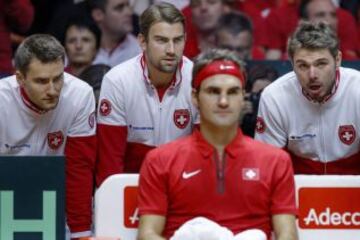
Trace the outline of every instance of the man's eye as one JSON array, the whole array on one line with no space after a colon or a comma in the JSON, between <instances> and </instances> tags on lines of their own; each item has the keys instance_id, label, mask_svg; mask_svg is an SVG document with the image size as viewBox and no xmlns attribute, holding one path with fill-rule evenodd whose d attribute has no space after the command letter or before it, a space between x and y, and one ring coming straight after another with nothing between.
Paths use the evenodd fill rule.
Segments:
<instances>
[{"instance_id":1,"label":"man's eye","mask_svg":"<svg viewBox=\"0 0 360 240\"><path fill-rule=\"evenodd\" d=\"M228 94L231 95L237 95L238 94L240 90L238 89L232 89L228 91Z\"/></svg>"},{"instance_id":2,"label":"man's eye","mask_svg":"<svg viewBox=\"0 0 360 240\"><path fill-rule=\"evenodd\" d=\"M35 82L39 84L45 84L49 81L46 79L37 79Z\"/></svg>"},{"instance_id":3,"label":"man's eye","mask_svg":"<svg viewBox=\"0 0 360 240\"><path fill-rule=\"evenodd\" d=\"M219 93L220 92L216 89L211 88L207 90L207 93L210 94L214 95Z\"/></svg>"},{"instance_id":4,"label":"man's eye","mask_svg":"<svg viewBox=\"0 0 360 240\"><path fill-rule=\"evenodd\" d=\"M298 68L302 70L306 70L308 68L307 65L303 64L300 64L299 66L298 64Z\"/></svg>"},{"instance_id":5,"label":"man's eye","mask_svg":"<svg viewBox=\"0 0 360 240\"><path fill-rule=\"evenodd\" d=\"M323 67L327 65L327 63L325 62L321 62L317 63L318 68L319 67Z\"/></svg>"},{"instance_id":6,"label":"man's eye","mask_svg":"<svg viewBox=\"0 0 360 240\"><path fill-rule=\"evenodd\" d=\"M63 79L63 75L59 76L54 79L54 82L59 82Z\"/></svg>"},{"instance_id":7,"label":"man's eye","mask_svg":"<svg viewBox=\"0 0 360 240\"><path fill-rule=\"evenodd\" d=\"M162 39L157 39L157 42L162 43L166 43L167 42L166 39L164 39L160 38Z\"/></svg>"},{"instance_id":8,"label":"man's eye","mask_svg":"<svg viewBox=\"0 0 360 240\"><path fill-rule=\"evenodd\" d=\"M184 38L182 37L180 38L178 38L174 39L175 44L176 43L179 43L183 41Z\"/></svg>"}]
</instances>

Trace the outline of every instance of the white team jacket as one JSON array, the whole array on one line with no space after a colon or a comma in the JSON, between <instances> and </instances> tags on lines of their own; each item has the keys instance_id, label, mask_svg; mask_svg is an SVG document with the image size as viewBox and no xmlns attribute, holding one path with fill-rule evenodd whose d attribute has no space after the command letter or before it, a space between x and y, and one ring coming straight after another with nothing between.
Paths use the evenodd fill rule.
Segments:
<instances>
[{"instance_id":1,"label":"white team jacket","mask_svg":"<svg viewBox=\"0 0 360 240\"><path fill-rule=\"evenodd\" d=\"M91 87L84 82L64 72L64 83L59 102L56 108L43 114L40 114L30 109L25 103L24 99L20 93L20 88L14 76L0 80L0 127L1 131L0 138L0 154L19 155L63 155L67 137L90 136L95 135L95 113L95 103Z\"/></svg>"},{"instance_id":2,"label":"white team jacket","mask_svg":"<svg viewBox=\"0 0 360 240\"><path fill-rule=\"evenodd\" d=\"M21 92L20 88L14 76L0 80L0 155L62 155L66 154L66 203L67 221L72 233L81 236L89 236L91 233L91 201L93 189L94 170L96 154L96 139L95 100L92 88L87 84L71 75L64 73L64 83L58 104L55 109L42 113L33 106Z\"/></svg>"},{"instance_id":3,"label":"white team jacket","mask_svg":"<svg viewBox=\"0 0 360 240\"><path fill-rule=\"evenodd\" d=\"M181 70L177 71L176 80L172 86L167 90L161 102L159 100L158 94L156 89L147 77L148 73L142 58L142 54L110 70L105 76L102 84L99 102L98 124L117 126L127 126L127 142L132 142L145 144L151 146L157 146L180 137L191 133L193 125L197 116L197 111L191 102L191 80L192 62L183 56Z\"/></svg>"},{"instance_id":4,"label":"white team jacket","mask_svg":"<svg viewBox=\"0 0 360 240\"><path fill-rule=\"evenodd\" d=\"M332 162L342 158L347 158L359 152L360 108L360 73L356 70L345 68L340 68L339 77L339 83L336 92L324 103L316 103L307 99L302 92L302 89L294 72L291 72L283 76L267 87L262 94L259 107L258 118L255 138L262 141L281 147L287 148L290 152L299 157L315 161L326 162Z\"/></svg>"}]
</instances>

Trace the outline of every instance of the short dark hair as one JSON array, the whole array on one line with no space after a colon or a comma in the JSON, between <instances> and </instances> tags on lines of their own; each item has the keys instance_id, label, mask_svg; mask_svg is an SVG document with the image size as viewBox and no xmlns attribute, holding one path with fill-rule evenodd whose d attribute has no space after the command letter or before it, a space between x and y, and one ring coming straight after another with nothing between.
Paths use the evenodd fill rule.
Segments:
<instances>
[{"instance_id":1,"label":"short dark hair","mask_svg":"<svg viewBox=\"0 0 360 240\"><path fill-rule=\"evenodd\" d=\"M241 70L244 74L245 77L245 64L238 56L235 52L229 50L223 49L215 49L217 48L200 53L194 60L194 65L192 73L192 86L194 86L194 79L195 81L197 75L200 71L203 68L210 63L217 60L226 60L234 62Z\"/></svg>"},{"instance_id":2,"label":"short dark hair","mask_svg":"<svg viewBox=\"0 0 360 240\"><path fill-rule=\"evenodd\" d=\"M148 38L148 34L152 25L159 22L165 22L171 24L177 23L181 23L183 26L185 32L185 19L183 15L180 10L178 10L173 4L163 2L158 4L154 4L145 10L141 15L139 21L140 32L144 37L146 39Z\"/></svg>"},{"instance_id":3,"label":"short dark hair","mask_svg":"<svg viewBox=\"0 0 360 240\"><path fill-rule=\"evenodd\" d=\"M333 29L327 24L323 22L316 23L312 23L307 21L302 21L299 25L296 30L289 39L287 48L288 54L291 60L293 59L295 51L302 48L307 49L313 50L322 49L328 49L335 59L339 51L339 44L337 36Z\"/></svg>"},{"instance_id":4,"label":"short dark hair","mask_svg":"<svg viewBox=\"0 0 360 240\"><path fill-rule=\"evenodd\" d=\"M86 29L93 33L95 37L96 41L96 48L98 49L100 46L100 40L101 34L100 30L94 21L89 17L80 17L82 18L76 17L72 17L74 18L70 18L66 25L64 34L63 35L61 41L63 45L64 46L65 46L66 34L69 28L73 26L74 26L80 29Z\"/></svg>"},{"instance_id":5,"label":"short dark hair","mask_svg":"<svg viewBox=\"0 0 360 240\"><path fill-rule=\"evenodd\" d=\"M65 58L65 52L64 48L56 38L48 34L35 34L26 38L18 47L14 57L15 68L25 75L31 62L34 58L38 59L41 63L49 63L61 60L64 62Z\"/></svg>"},{"instance_id":6,"label":"short dark hair","mask_svg":"<svg viewBox=\"0 0 360 240\"><path fill-rule=\"evenodd\" d=\"M233 12L228 13L221 16L218 23L216 31L219 31L224 30L232 34L232 35L236 35L244 31L248 31L251 33L253 32L253 28L252 23L249 17L237 11L233 11Z\"/></svg>"},{"instance_id":7,"label":"short dark hair","mask_svg":"<svg viewBox=\"0 0 360 240\"><path fill-rule=\"evenodd\" d=\"M89 3L90 9L102 9L100 10L105 11L106 6L108 2L108 0L89 0Z\"/></svg>"},{"instance_id":8,"label":"short dark hair","mask_svg":"<svg viewBox=\"0 0 360 240\"><path fill-rule=\"evenodd\" d=\"M271 82L275 81L279 76L279 74L275 67L270 66L272 65L264 64L261 63L256 65L252 66L248 72L248 77L247 79L245 88L246 92L251 92L253 86L256 81L260 79L266 79L270 81Z\"/></svg>"}]
</instances>

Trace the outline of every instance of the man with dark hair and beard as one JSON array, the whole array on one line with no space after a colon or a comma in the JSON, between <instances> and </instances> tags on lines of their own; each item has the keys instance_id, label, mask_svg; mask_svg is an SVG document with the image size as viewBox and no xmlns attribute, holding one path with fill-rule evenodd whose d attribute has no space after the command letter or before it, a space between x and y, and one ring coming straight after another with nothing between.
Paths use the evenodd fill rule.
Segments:
<instances>
[{"instance_id":1,"label":"man with dark hair and beard","mask_svg":"<svg viewBox=\"0 0 360 240\"><path fill-rule=\"evenodd\" d=\"M314 23L308 22L302 22L288 41L288 54L294 70L281 77L264 89L260 99L255 138L262 141L287 150L291 155L295 174L342 175L360 175L359 127L360 89L359 72L353 69L341 67L342 53L339 49L339 41L333 28L325 22Z\"/></svg>"},{"instance_id":2,"label":"man with dark hair and beard","mask_svg":"<svg viewBox=\"0 0 360 240\"><path fill-rule=\"evenodd\" d=\"M196 116L196 111L191 102L191 81L192 61L182 56L185 43L184 17L178 9L167 2L150 6L140 17L140 33L138 37L143 53L115 67L106 74L103 80L100 95L98 109L98 120L99 160L96 170L96 176L98 185L109 176L113 174L127 172L139 172L141 164L146 153L159 145L191 133Z\"/></svg>"}]
</instances>

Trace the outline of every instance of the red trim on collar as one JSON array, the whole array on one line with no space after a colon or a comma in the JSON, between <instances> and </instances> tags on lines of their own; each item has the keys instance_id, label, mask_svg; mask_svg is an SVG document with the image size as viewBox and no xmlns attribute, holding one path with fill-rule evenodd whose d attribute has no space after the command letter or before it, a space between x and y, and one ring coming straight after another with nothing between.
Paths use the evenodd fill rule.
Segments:
<instances>
[{"instance_id":1,"label":"red trim on collar","mask_svg":"<svg viewBox=\"0 0 360 240\"><path fill-rule=\"evenodd\" d=\"M326 96L325 96L324 100L319 103L324 103L328 101L336 92L338 88L340 81L340 71L338 70L336 70L335 83L332 89L330 94ZM302 92L305 97L310 101L315 102L319 102L315 100L302 88Z\"/></svg>"},{"instance_id":2,"label":"red trim on collar","mask_svg":"<svg viewBox=\"0 0 360 240\"><path fill-rule=\"evenodd\" d=\"M182 57L180 62L173 76L173 78L169 86L169 88L173 88L181 83L182 79L182 73L183 59ZM151 84L151 82L148 76L147 77L145 71L147 67L146 62L146 57L144 51L141 57L140 62L142 69L143 77L146 83ZM180 78L178 82L176 78L178 71Z\"/></svg>"},{"instance_id":3,"label":"red trim on collar","mask_svg":"<svg viewBox=\"0 0 360 240\"><path fill-rule=\"evenodd\" d=\"M20 87L20 93L23 103L24 101L25 106L32 110L33 111L39 114L43 114L47 112L48 111L40 109L37 105L32 102L26 93L23 87Z\"/></svg>"}]
</instances>

